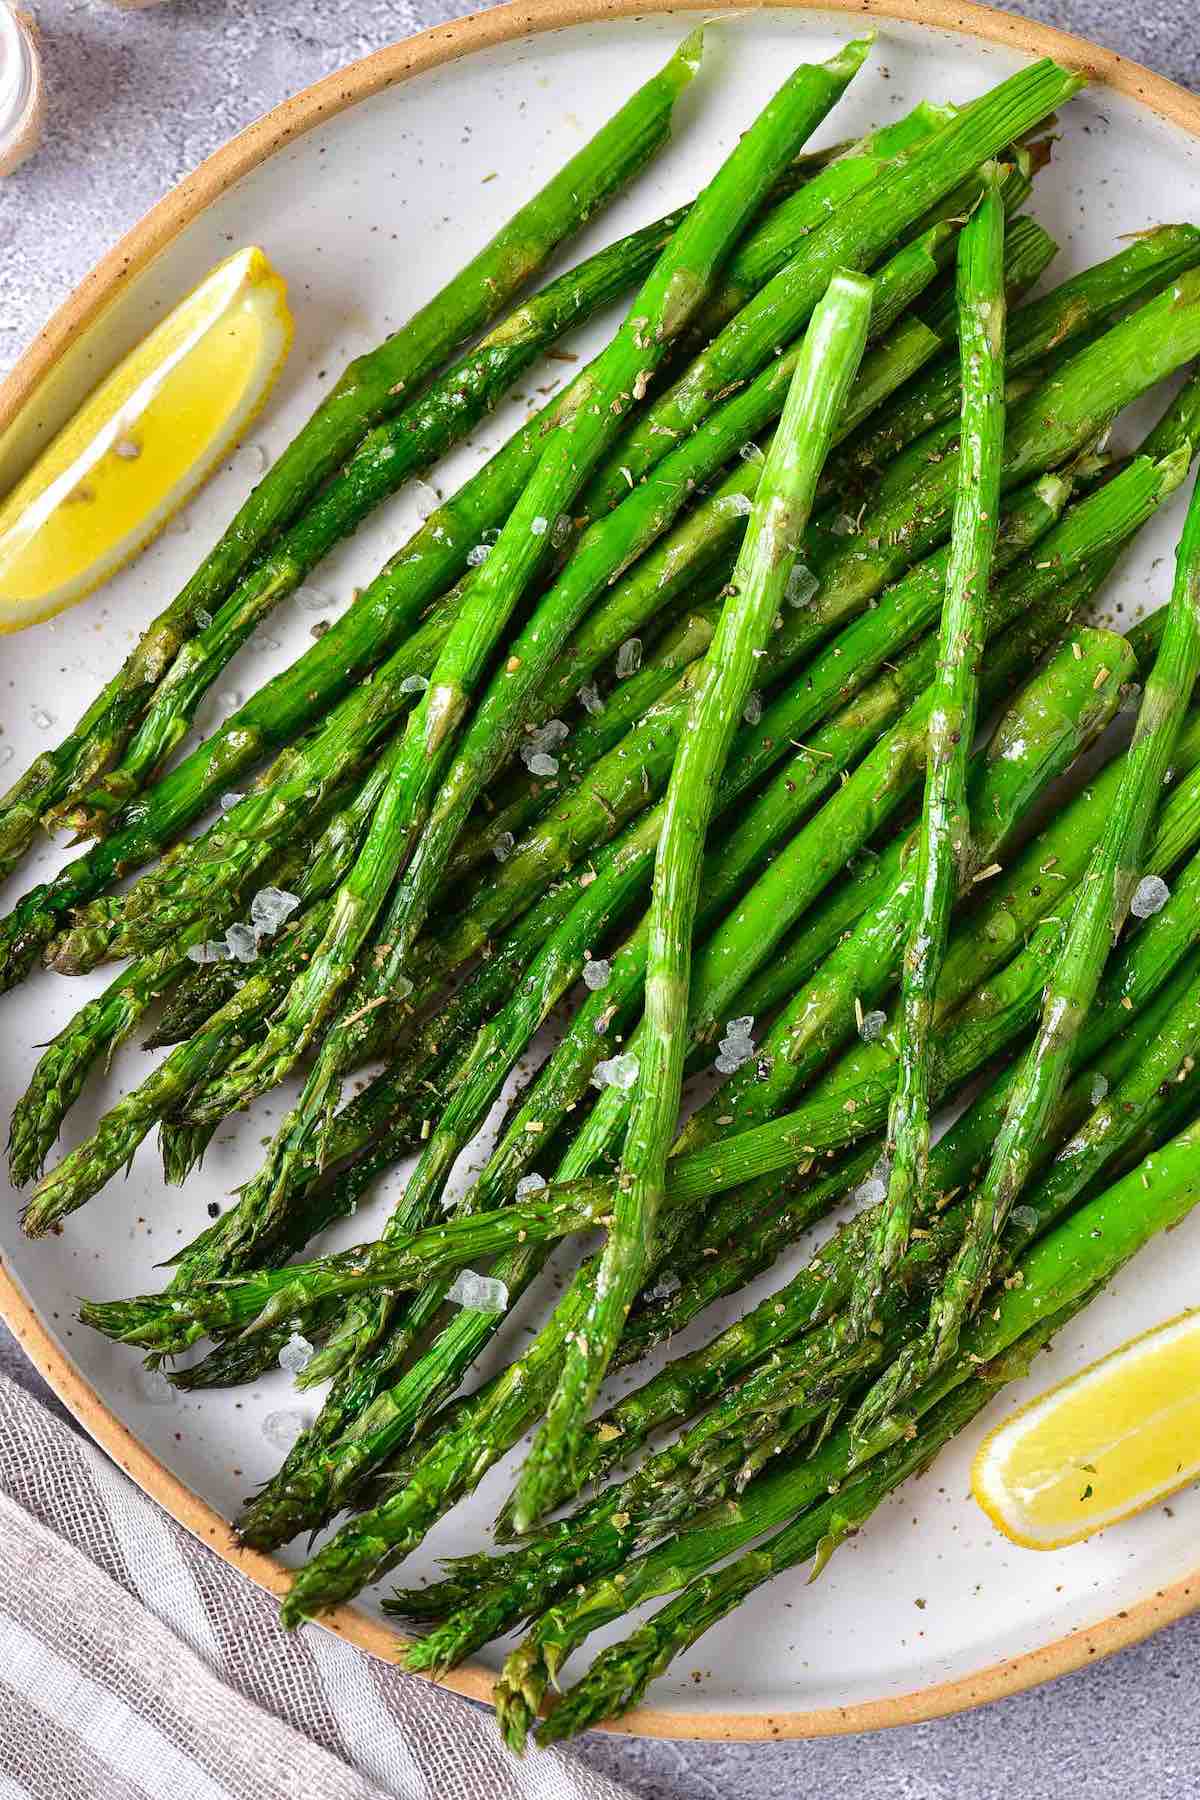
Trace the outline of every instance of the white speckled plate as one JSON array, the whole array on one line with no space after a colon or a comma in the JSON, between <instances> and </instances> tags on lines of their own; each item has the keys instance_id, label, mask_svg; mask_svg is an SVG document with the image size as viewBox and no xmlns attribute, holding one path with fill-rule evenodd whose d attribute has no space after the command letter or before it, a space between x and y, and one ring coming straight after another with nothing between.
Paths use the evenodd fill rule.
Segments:
<instances>
[{"instance_id":1,"label":"white speckled plate","mask_svg":"<svg viewBox=\"0 0 1200 1800\"><path fill-rule=\"evenodd\" d=\"M689 20L620 1L558 0L538 8L503 8L387 50L283 106L186 181L91 275L0 391L0 484L6 484L101 371L232 244L260 241L289 280L298 324L296 350L254 440L276 454L347 358L405 318L667 53ZM1192 1606L1200 1500L1193 1492L1093 1542L1056 1555L1023 1553L999 1538L967 1497L968 1461L986 1418L839 1555L816 1588L798 1572L757 1596L657 1685L629 1728L671 1735L769 1736L856 1729L949 1711L1047 1677L1131 1640ZM1173 87L1086 45L994 13L927 0L842 5L738 12L713 37L709 66L686 103L675 144L588 237L591 247L693 193L793 61L827 55L871 14L881 33L877 52L828 127L838 138L897 115L921 95L967 100L1037 53L1089 66L1097 84L1075 104L1033 208L1063 246L1054 277L1110 252L1118 235L1195 212L1200 190L1200 105ZM250 1171L283 1100L280 1095L220 1136L204 1169L182 1192L163 1189L152 1143L130 1172L46 1243L22 1240L14 1194L0 1212L3 1311L48 1376L99 1439L177 1516L235 1556L221 1521L278 1460L261 1435L264 1415L290 1402L282 1373L248 1390L151 1404L136 1360L74 1324L77 1295L114 1296L159 1284L154 1266L205 1223L206 1207ZM175 531L82 608L0 648L0 713L15 772L45 741L34 714L71 721L226 520L245 480L234 471L213 480ZM1200 1220L1150 1250L1070 1329L1036 1373L1038 1387L1196 1299ZM12 1109L43 1042L100 983L40 977L0 1001L0 1112ZM333 616L416 522L415 499L403 494L313 577ZM442 1525L405 1573L428 1575L440 1554L475 1544L509 1485L511 1461ZM1119 581L1126 606L1162 601L1179 513L1177 504L1147 533ZM295 655L313 617L290 605L266 628L279 647L242 656L222 682L219 705ZM145 1063L130 1047L71 1112L67 1142L74 1144ZM384 1656L396 1644L369 1594L333 1626ZM449 488L506 434L518 402L436 477ZM495 1650L454 1684L486 1697ZM241 1558L250 1575L278 1589L283 1572L265 1558ZM32 872L47 875L60 856L42 849ZM523 1328L517 1320L500 1337L503 1351Z\"/></svg>"}]
</instances>

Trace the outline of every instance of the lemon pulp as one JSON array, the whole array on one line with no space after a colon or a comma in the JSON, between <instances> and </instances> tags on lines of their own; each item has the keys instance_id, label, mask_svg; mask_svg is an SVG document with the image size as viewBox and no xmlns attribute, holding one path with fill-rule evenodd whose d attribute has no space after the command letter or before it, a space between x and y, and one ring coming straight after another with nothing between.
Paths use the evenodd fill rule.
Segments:
<instances>
[{"instance_id":1,"label":"lemon pulp","mask_svg":"<svg viewBox=\"0 0 1200 1800\"><path fill-rule=\"evenodd\" d=\"M129 560L166 522L246 430L270 391L291 341L292 325L283 283L261 250L250 246L225 260L101 383L0 506L0 631L13 631L71 606Z\"/></svg>"},{"instance_id":2,"label":"lemon pulp","mask_svg":"<svg viewBox=\"0 0 1200 1800\"><path fill-rule=\"evenodd\" d=\"M1148 1507L1200 1475L1200 1312L1190 1311L1129 1342L1013 1414L982 1442L972 1466L972 1492L993 1521L1012 1541L1036 1549L1061 1548Z\"/></svg>"}]
</instances>

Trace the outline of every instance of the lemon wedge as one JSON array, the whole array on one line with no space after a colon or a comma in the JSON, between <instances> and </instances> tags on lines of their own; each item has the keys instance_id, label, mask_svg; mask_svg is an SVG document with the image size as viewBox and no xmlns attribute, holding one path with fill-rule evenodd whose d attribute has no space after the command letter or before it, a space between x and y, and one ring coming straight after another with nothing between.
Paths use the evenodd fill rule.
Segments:
<instances>
[{"instance_id":1,"label":"lemon wedge","mask_svg":"<svg viewBox=\"0 0 1200 1800\"><path fill-rule=\"evenodd\" d=\"M283 282L260 249L249 246L223 261L107 376L0 505L0 633L17 631L75 604L127 561L159 531L237 441L263 405L286 356L294 331Z\"/></svg>"},{"instance_id":2,"label":"lemon wedge","mask_svg":"<svg viewBox=\"0 0 1200 1800\"><path fill-rule=\"evenodd\" d=\"M1014 1413L983 1440L972 1465L972 1494L1000 1531L1017 1544L1042 1551L1067 1546L1146 1508L1200 1476L1200 1312L1193 1309L1132 1340Z\"/></svg>"}]
</instances>

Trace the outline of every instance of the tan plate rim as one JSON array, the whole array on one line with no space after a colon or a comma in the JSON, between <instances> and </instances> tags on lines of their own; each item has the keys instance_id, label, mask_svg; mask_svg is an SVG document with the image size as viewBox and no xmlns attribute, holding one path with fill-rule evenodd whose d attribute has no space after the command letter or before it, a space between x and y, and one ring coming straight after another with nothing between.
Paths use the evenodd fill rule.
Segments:
<instances>
[{"instance_id":1,"label":"tan plate rim","mask_svg":"<svg viewBox=\"0 0 1200 1800\"><path fill-rule=\"evenodd\" d=\"M369 96L478 50L568 26L661 13L748 11L745 0L533 0L523 0L437 27L385 48L308 87L251 125L172 190L96 265L47 323L0 387L0 435L29 400L66 346L99 316L130 276L138 273L215 199L281 147ZM635 1709L612 1729L656 1737L741 1741L807 1738L909 1724L962 1711L1068 1673L1140 1640L1200 1606L1200 1570L1117 1614L1026 1654L1001 1661L962 1678L851 1706L800 1711L694 1714L653 1706ZM49 1384L102 1448L175 1519L267 1591L280 1596L289 1584L288 1571L271 1557L239 1548L226 1521L166 1468L117 1417L56 1341L11 1273L0 1265L0 1314ZM1076 36L978 5L948 0L750 0L754 8L822 12L889 19L977 37L1075 68L1200 139L1200 99L1141 66ZM353 1606L342 1606L321 1622L339 1636L386 1661L397 1662L407 1640ZM477 1701L491 1700L493 1672L473 1663L448 1676L443 1685Z\"/></svg>"}]
</instances>

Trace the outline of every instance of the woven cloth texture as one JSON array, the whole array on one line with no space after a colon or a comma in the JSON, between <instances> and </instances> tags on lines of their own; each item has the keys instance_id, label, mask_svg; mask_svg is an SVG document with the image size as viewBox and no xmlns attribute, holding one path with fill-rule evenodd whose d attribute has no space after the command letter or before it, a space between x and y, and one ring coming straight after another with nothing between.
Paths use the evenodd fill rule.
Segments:
<instances>
[{"instance_id":1,"label":"woven cloth texture","mask_svg":"<svg viewBox=\"0 0 1200 1800\"><path fill-rule=\"evenodd\" d=\"M540 1753L518 1763L503 1749L489 1712L363 1654L317 1627L289 1635L279 1625L276 1603L171 1520L102 1455L11 1382L0 1380L0 1800L315 1800L623 1800L624 1790L564 1753Z\"/></svg>"}]
</instances>

